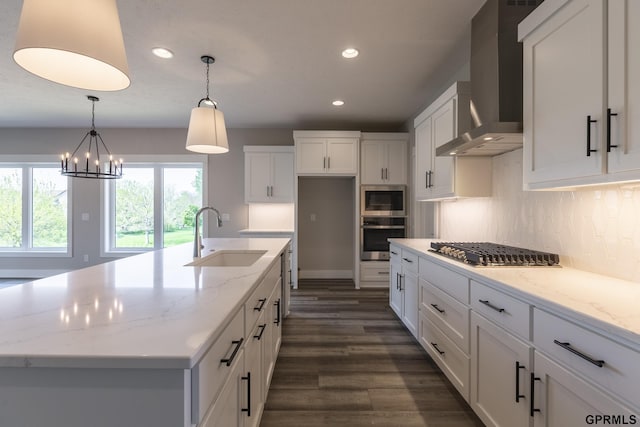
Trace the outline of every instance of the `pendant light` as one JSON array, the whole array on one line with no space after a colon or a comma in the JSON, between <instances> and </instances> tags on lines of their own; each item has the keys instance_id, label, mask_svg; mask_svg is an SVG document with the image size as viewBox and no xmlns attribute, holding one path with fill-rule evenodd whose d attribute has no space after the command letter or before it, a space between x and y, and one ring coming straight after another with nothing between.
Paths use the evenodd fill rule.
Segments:
<instances>
[{"instance_id":1,"label":"pendant light","mask_svg":"<svg viewBox=\"0 0 640 427\"><path fill-rule=\"evenodd\" d=\"M186 144L186 149L194 152L210 154L214 154L225 153L229 151L227 135L224 119L223 111L218 110L215 102L209 98L209 67L215 60L212 56L205 55L200 58L206 65L206 96L200 100L197 107L192 109L190 119ZM207 106L200 106L203 104Z\"/></svg>"},{"instance_id":2,"label":"pendant light","mask_svg":"<svg viewBox=\"0 0 640 427\"><path fill-rule=\"evenodd\" d=\"M89 90L110 91L125 89L130 85L129 72L116 2L115 0L24 0L13 57L17 64L33 74L60 84Z\"/></svg>"},{"instance_id":3,"label":"pendant light","mask_svg":"<svg viewBox=\"0 0 640 427\"><path fill-rule=\"evenodd\" d=\"M86 97L92 102L92 111L91 128L85 135L73 152L60 155L61 165L61 175L80 178L107 179L118 179L122 177L123 165L123 159L114 160L113 156L107 147L102 138L95 128L95 102L99 101L99 98L90 95ZM81 160L77 155L82 156Z\"/></svg>"}]
</instances>

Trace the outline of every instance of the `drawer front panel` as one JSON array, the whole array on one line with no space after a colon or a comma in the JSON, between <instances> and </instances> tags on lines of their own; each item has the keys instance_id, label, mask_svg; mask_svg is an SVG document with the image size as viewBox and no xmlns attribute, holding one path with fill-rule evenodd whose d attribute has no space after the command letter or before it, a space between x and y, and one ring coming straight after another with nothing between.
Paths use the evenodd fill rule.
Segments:
<instances>
[{"instance_id":1,"label":"drawer front panel","mask_svg":"<svg viewBox=\"0 0 640 427\"><path fill-rule=\"evenodd\" d=\"M420 314L420 343L426 350L467 402L469 401L470 357L465 354L441 331L432 323L428 319L424 314Z\"/></svg>"},{"instance_id":2,"label":"drawer front panel","mask_svg":"<svg viewBox=\"0 0 640 427\"><path fill-rule=\"evenodd\" d=\"M280 276L279 262L275 264L269 271L247 300L245 304L246 321L246 334L253 330L257 321L262 313L267 310L267 301L272 291Z\"/></svg>"},{"instance_id":3,"label":"drawer front panel","mask_svg":"<svg viewBox=\"0 0 640 427\"><path fill-rule=\"evenodd\" d=\"M471 280L471 305L473 310L492 320L501 326L511 331L528 340L530 339L530 305L494 289Z\"/></svg>"},{"instance_id":4,"label":"drawer front panel","mask_svg":"<svg viewBox=\"0 0 640 427\"><path fill-rule=\"evenodd\" d=\"M600 335L539 309L534 309L533 341L537 349L549 355L575 372L617 395L637 408L640 408L640 393L638 393L638 384L640 384L639 353Z\"/></svg>"},{"instance_id":5,"label":"drawer front panel","mask_svg":"<svg viewBox=\"0 0 640 427\"><path fill-rule=\"evenodd\" d=\"M216 341L209 349L201 361L192 370L192 419L198 423L209 406L213 403L232 368L221 360L226 359L237 359L244 345L244 310L240 309Z\"/></svg>"},{"instance_id":6,"label":"drawer front panel","mask_svg":"<svg viewBox=\"0 0 640 427\"><path fill-rule=\"evenodd\" d=\"M416 275L418 274L418 265L419 263L418 256L415 254L406 250L402 250L402 262L403 274L408 272L412 273Z\"/></svg>"},{"instance_id":7,"label":"drawer front panel","mask_svg":"<svg viewBox=\"0 0 640 427\"><path fill-rule=\"evenodd\" d=\"M389 262L381 262L374 261L370 262L361 262L361 280L366 281L374 281L389 282Z\"/></svg>"},{"instance_id":8,"label":"drawer front panel","mask_svg":"<svg viewBox=\"0 0 640 427\"><path fill-rule=\"evenodd\" d=\"M420 258L419 265L420 277L453 297L464 304L469 304L469 279L464 276L432 262L424 258Z\"/></svg>"},{"instance_id":9,"label":"drawer front panel","mask_svg":"<svg viewBox=\"0 0 640 427\"><path fill-rule=\"evenodd\" d=\"M390 251L389 255L390 259L390 262L396 262L400 263L402 250L397 246L393 245L390 245Z\"/></svg>"},{"instance_id":10,"label":"drawer front panel","mask_svg":"<svg viewBox=\"0 0 640 427\"><path fill-rule=\"evenodd\" d=\"M428 319L437 326L465 353L469 355L469 308L452 297L421 278L421 299L420 310L425 313Z\"/></svg>"}]
</instances>

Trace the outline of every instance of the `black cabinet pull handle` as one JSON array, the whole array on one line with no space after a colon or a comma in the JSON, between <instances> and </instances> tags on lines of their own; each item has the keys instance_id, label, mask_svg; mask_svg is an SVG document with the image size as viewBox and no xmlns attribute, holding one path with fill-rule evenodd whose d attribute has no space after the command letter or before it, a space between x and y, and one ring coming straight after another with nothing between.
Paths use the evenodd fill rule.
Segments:
<instances>
[{"instance_id":1,"label":"black cabinet pull handle","mask_svg":"<svg viewBox=\"0 0 640 427\"><path fill-rule=\"evenodd\" d=\"M425 188L429 188L429 171L425 171Z\"/></svg>"},{"instance_id":2,"label":"black cabinet pull handle","mask_svg":"<svg viewBox=\"0 0 640 427\"><path fill-rule=\"evenodd\" d=\"M440 350L438 347L437 343L434 343L432 342L430 343L433 348L441 355L444 355L445 353L445 352Z\"/></svg>"},{"instance_id":3,"label":"black cabinet pull handle","mask_svg":"<svg viewBox=\"0 0 640 427\"><path fill-rule=\"evenodd\" d=\"M530 416L533 417L536 411L537 412L541 412L540 408L535 408L534 399L535 385L535 381L540 381L540 377L535 377L535 374L532 372L530 375L530 392L531 396L530 401Z\"/></svg>"},{"instance_id":4,"label":"black cabinet pull handle","mask_svg":"<svg viewBox=\"0 0 640 427\"><path fill-rule=\"evenodd\" d=\"M266 328L267 324L265 323L266 324L259 325L260 331L257 335L254 335L254 338L258 340L262 340L261 339Z\"/></svg>"},{"instance_id":5,"label":"black cabinet pull handle","mask_svg":"<svg viewBox=\"0 0 640 427\"><path fill-rule=\"evenodd\" d=\"M605 365L605 360L597 360L573 348L569 342L561 342L557 340L554 340L554 343L558 345L568 351L580 357L594 365L595 365L601 368Z\"/></svg>"},{"instance_id":6,"label":"black cabinet pull handle","mask_svg":"<svg viewBox=\"0 0 640 427\"><path fill-rule=\"evenodd\" d=\"M409 263L413 263L413 260L403 257L402 259L407 262Z\"/></svg>"},{"instance_id":7,"label":"black cabinet pull handle","mask_svg":"<svg viewBox=\"0 0 640 427\"><path fill-rule=\"evenodd\" d=\"M397 255L397 252L393 251L389 251L392 253L390 254Z\"/></svg>"},{"instance_id":8,"label":"black cabinet pull handle","mask_svg":"<svg viewBox=\"0 0 640 427\"><path fill-rule=\"evenodd\" d=\"M617 145L612 145L611 142L611 116L615 116L619 115L616 113L612 113L612 112L611 108L607 108L607 133L606 138L607 148L607 152L611 152L611 148L616 148L619 146Z\"/></svg>"},{"instance_id":9,"label":"black cabinet pull handle","mask_svg":"<svg viewBox=\"0 0 640 427\"><path fill-rule=\"evenodd\" d=\"M293 282L292 281L292 271L290 268L288 272L289 274L289 279L288 283L290 286Z\"/></svg>"},{"instance_id":10,"label":"black cabinet pull handle","mask_svg":"<svg viewBox=\"0 0 640 427\"><path fill-rule=\"evenodd\" d=\"M483 304L500 313L505 312L505 310L504 308L500 308L490 303L489 300L479 300L479 302Z\"/></svg>"},{"instance_id":11,"label":"black cabinet pull handle","mask_svg":"<svg viewBox=\"0 0 640 427\"><path fill-rule=\"evenodd\" d=\"M251 376L249 371L246 376L242 376L241 379L247 381L247 408L243 408L242 407L241 412L247 412L247 416L251 418Z\"/></svg>"},{"instance_id":12,"label":"black cabinet pull handle","mask_svg":"<svg viewBox=\"0 0 640 427\"><path fill-rule=\"evenodd\" d=\"M399 286L399 290L402 291L403 289L402 284L404 276L403 274L399 274L399 283L398 281Z\"/></svg>"},{"instance_id":13,"label":"black cabinet pull handle","mask_svg":"<svg viewBox=\"0 0 640 427\"><path fill-rule=\"evenodd\" d=\"M589 155L590 157L592 152L597 152L597 150L595 149L591 149L591 124L597 122L597 120L592 120L590 115L588 115L586 124L587 126L587 140L586 138L587 152L586 154L589 158Z\"/></svg>"},{"instance_id":14,"label":"black cabinet pull handle","mask_svg":"<svg viewBox=\"0 0 640 427\"><path fill-rule=\"evenodd\" d=\"M432 307L440 313L442 314L445 313L445 310L441 309L437 304L431 304Z\"/></svg>"},{"instance_id":15,"label":"black cabinet pull handle","mask_svg":"<svg viewBox=\"0 0 640 427\"><path fill-rule=\"evenodd\" d=\"M262 311L263 308L265 303L266 303L266 298L262 298L258 300L259 302L259 303L255 308L254 306L254 311Z\"/></svg>"},{"instance_id":16,"label":"black cabinet pull handle","mask_svg":"<svg viewBox=\"0 0 640 427\"><path fill-rule=\"evenodd\" d=\"M277 307L276 318L274 322L277 325L279 325L281 321L281 300L279 299L273 304Z\"/></svg>"},{"instance_id":17,"label":"black cabinet pull handle","mask_svg":"<svg viewBox=\"0 0 640 427\"><path fill-rule=\"evenodd\" d=\"M520 395L519 389L520 391L520 377L519 370L521 369L525 369L525 366L520 364L519 361L516 361L516 366L515 373L516 377L515 386L515 400L518 404L521 398L525 398L525 395L521 394Z\"/></svg>"},{"instance_id":18,"label":"black cabinet pull handle","mask_svg":"<svg viewBox=\"0 0 640 427\"><path fill-rule=\"evenodd\" d=\"M228 366L232 366L231 365L242 345L244 338L239 338L241 339L232 341L232 344L235 344L235 347L232 353L229 358L221 359L220 363L225 363L227 367Z\"/></svg>"}]
</instances>

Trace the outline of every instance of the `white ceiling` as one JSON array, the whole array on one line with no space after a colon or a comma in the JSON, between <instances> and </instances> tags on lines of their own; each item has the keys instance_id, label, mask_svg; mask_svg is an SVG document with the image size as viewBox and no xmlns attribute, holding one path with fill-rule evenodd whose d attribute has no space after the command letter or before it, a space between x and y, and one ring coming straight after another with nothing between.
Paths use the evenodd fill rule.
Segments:
<instances>
[{"instance_id":1,"label":"white ceiling","mask_svg":"<svg viewBox=\"0 0 640 427\"><path fill-rule=\"evenodd\" d=\"M470 20L484 2L479 0L119 0L118 5L132 82L129 88L116 92L93 92L102 99L96 106L96 127L156 127L187 128L190 111L205 94L205 66L199 59L204 53L214 56L216 61L211 68L211 97L218 101L229 128L296 128L377 129L398 127L420 108L433 88L430 78L463 37L467 37ZM86 99L87 91L59 85L31 75L16 65L12 57L22 0L2 0L0 19L0 127L87 127L90 123L90 103ZM167 47L176 54L172 60L157 59L150 51L153 46ZM339 53L348 46L357 47L361 53L355 60L347 61ZM346 102L342 108L333 107L330 102L338 97Z\"/></svg>"}]
</instances>

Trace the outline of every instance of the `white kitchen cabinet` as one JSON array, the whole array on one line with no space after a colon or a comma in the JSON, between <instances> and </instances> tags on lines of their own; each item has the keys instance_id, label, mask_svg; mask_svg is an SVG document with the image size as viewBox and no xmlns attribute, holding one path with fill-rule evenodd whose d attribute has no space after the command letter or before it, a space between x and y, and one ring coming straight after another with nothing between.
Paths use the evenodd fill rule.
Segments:
<instances>
[{"instance_id":1,"label":"white kitchen cabinet","mask_svg":"<svg viewBox=\"0 0 640 427\"><path fill-rule=\"evenodd\" d=\"M244 146L245 164L245 203L294 203L294 147L264 146Z\"/></svg>"},{"instance_id":2,"label":"white kitchen cabinet","mask_svg":"<svg viewBox=\"0 0 640 427\"><path fill-rule=\"evenodd\" d=\"M491 157L463 157L435 156L436 149L471 128L469 105L469 82L456 82L414 120L416 153L415 157L414 180L415 199L420 201L445 199L460 197L482 197L491 195L492 168Z\"/></svg>"},{"instance_id":3,"label":"white kitchen cabinet","mask_svg":"<svg viewBox=\"0 0 640 427\"><path fill-rule=\"evenodd\" d=\"M517 426L528 426L530 421L529 404L529 379L532 368L532 346L476 313L471 312L471 381L470 404L485 425L506 427Z\"/></svg>"},{"instance_id":4,"label":"white kitchen cabinet","mask_svg":"<svg viewBox=\"0 0 640 427\"><path fill-rule=\"evenodd\" d=\"M390 265L389 261L360 261L360 286L368 285L369 286L385 286L389 282L390 272Z\"/></svg>"},{"instance_id":5,"label":"white kitchen cabinet","mask_svg":"<svg viewBox=\"0 0 640 427\"><path fill-rule=\"evenodd\" d=\"M362 133L361 152L361 184L385 185L407 185L407 142L408 134L404 133Z\"/></svg>"},{"instance_id":6,"label":"white kitchen cabinet","mask_svg":"<svg viewBox=\"0 0 640 427\"><path fill-rule=\"evenodd\" d=\"M535 372L533 377L534 385L534 392L529 404L535 427L580 427L591 424L596 425L603 423L602 419L596 422L596 416L606 415L617 417L618 421L609 424L635 424L639 421L637 412L614 400L608 395L550 359L536 351L534 357Z\"/></svg>"},{"instance_id":7,"label":"white kitchen cabinet","mask_svg":"<svg viewBox=\"0 0 640 427\"><path fill-rule=\"evenodd\" d=\"M233 363L230 367L231 370L226 382L220 392L220 396L211 407L204 417L201 423L197 424L200 427L243 427L246 407L247 396L242 394L247 392L246 376L243 375L244 371L244 348L237 355Z\"/></svg>"},{"instance_id":8,"label":"white kitchen cabinet","mask_svg":"<svg viewBox=\"0 0 640 427\"><path fill-rule=\"evenodd\" d=\"M361 133L359 131L349 132L327 131L294 131L296 167L296 174L310 176L325 175L354 176L358 174L359 158L359 141Z\"/></svg>"},{"instance_id":9,"label":"white kitchen cabinet","mask_svg":"<svg viewBox=\"0 0 640 427\"><path fill-rule=\"evenodd\" d=\"M245 415L244 424L245 427L258 427L266 399L265 385L267 380L264 369L265 348L264 348L266 325L264 321L265 313L263 312L254 328L247 337L247 343L245 349L245 366L244 381L246 385L246 395L249 400L245 400L243 414Z\"/></svg>"},{"instance_id":10,"label":"white kitchen cabinet","mask_svg":"<svg viewBox=\"0 0 640 427\"><path fill-rule=\"evenodd\" d=\"M571 0L545 1L519 25L519 37L523 42L524 133L523 174L525 189L544 189L640 179L639 101L640 91L640 30L634 24L640 17L640 6L637 1Z\"/></svg>"},{"instance_id":11,"label":"white kitchen cabinet","mask_svg":"<svg viewBox=\"0 0 640 427\"><path fill-rule=\"evenodd\" d=\"M283 312L281 286L277 286L273 290L268 300L265 322L267 325L267 333L269 333L269 337L267 340L268 347L265 347L265 361L269 361L265 368L265 386L267 391L273 375L277 356L281 344L282 332L282 328Z\"/></svg>"},{"instance_id":12,"label":"white kitchen cabinet","mask_svg":"<svg viewBox=\"0 0 640 427\"><path fill-rule=\"evenodd\" d=\"M390 305L391 307L414 337L418 338L418 324L419 320L418 311L418 295L419 291L418 286L418 256L410 252L391 245L390 248Z\"/></svg>"}]
</instances>

